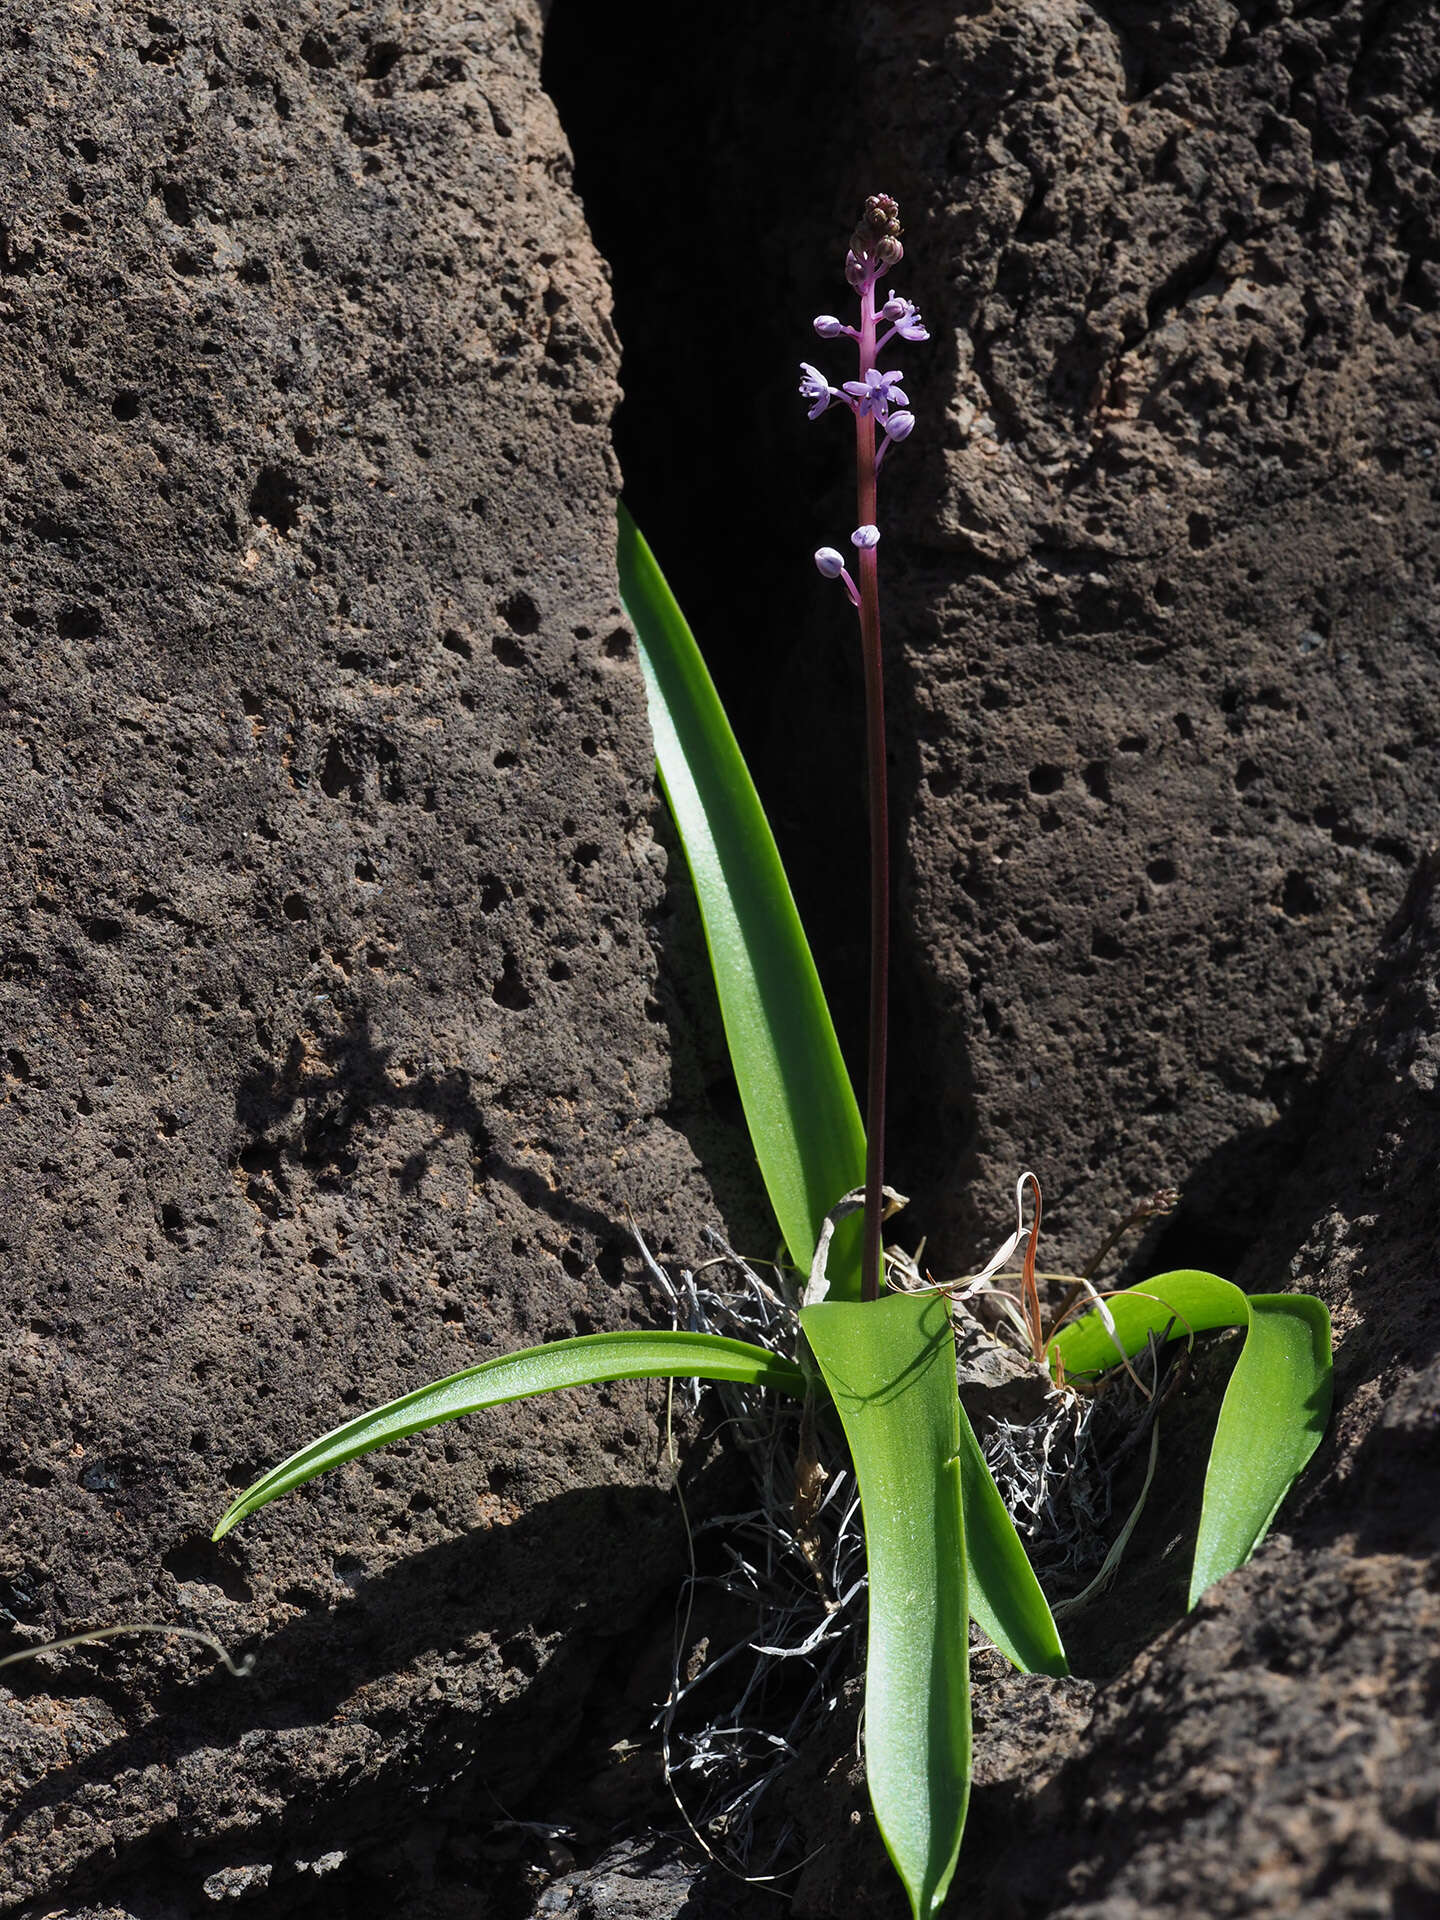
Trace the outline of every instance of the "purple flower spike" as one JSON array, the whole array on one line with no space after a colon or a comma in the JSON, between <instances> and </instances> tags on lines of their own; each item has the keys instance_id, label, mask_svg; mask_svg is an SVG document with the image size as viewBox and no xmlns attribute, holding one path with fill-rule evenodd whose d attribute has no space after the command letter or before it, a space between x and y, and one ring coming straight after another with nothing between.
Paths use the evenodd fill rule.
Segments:
<instances>
[{"instance_id":1,"label":"purple flower spike","mask_svg":"<svg viewBox=\"0 0 1440 1920\"><path fill-rule=\"evenodd\" d=\"M929 338L914 304L892 291L881 304L879 282L896 271L904 255L898 204L890 195L872 194L851 237L845 263L845 279L858 297L859 329L822 314L812 323L819 338L851 337L858 347L857 377L834 389L807 365L804 392L820 412L833 400L842 401L856 415L857 515L863 521L848 537L858 556L852 576L835 549L819 548L813 558L822 576L840 579L857 613L866 692L867 780L870 816L871 866L869 1066L860 1296L865 1302L878 1300L887 1281L882 1233L883 1158L890 898L890 834L887 822L885 733L881 691L884 675L878 591L878 476L892 445L909 438L915 424L900 372L878 370L891 340L923 341Z\"/></svg>"},{"instance_id":2,"label":"purple flower spike","mask_svg":"<svg viewBox=\"0 0 1440 1920\"><path fill-rule=\"evenodd\" d=\"M907 397L901 389L899 383L903 377L899 372L882 373L872 368L867 371L863 382L849 381L844 383L844 393L851 396L855 411L859 417L873 416L883 423L886 418L891 404L908 405Z\"/></svg>"},{"instance_id":3,"label":"purple flower spike","mask_svg":"<svg viewBox=\"0 0 1440 1920\"><path fill-rule=\"evenodd\" d=\"M819 371L808 363L801 362L802 378L799 390L802 397L813 402L808 415L809 419L814 420L828 408L832 400L839 397L836 389L832 388Z\"/></svg>"}]
</instances>

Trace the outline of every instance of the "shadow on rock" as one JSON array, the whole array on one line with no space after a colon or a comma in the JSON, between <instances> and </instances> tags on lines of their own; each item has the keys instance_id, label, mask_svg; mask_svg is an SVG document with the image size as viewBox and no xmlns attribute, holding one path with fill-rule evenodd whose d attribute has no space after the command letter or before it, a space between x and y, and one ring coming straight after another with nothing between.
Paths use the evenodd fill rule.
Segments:
<instances>
[{"instance_id":1,"label":"shadow on rock","mask_svg":"<svg viewBox=\"0 0 1440 1920\"><path fill-rule=\"evenodd\" d=\"M225 1770L209 1762L238 1754L247 1773L311 1776L314 1796L288 1805L262 1843L268 1858L358 1848L394 1827L394 1797L408 1798L431 1821L502 1822L547 1773L566 1769L576 1743L607 1745L626 1735L643 1741L654 1698L628 1703L616 1676L630 1677L654 1647L669 1645L664 1626L606 1601L604 1539L624 1534L645 1559L655 1588L675 1587L686 1565L683 1534L673 1499L655 1489L604 1487L566 1492L523 1513L511 1524L433 1545L370 1577L354 1563L336 1569L352 1596L272 1632L253 1646L254 1676L238 1684L219 1672L158 1691L144 1730L113 1742L84 1762L57 1770L17 1799L6 1832L43 1810L62 1808L94 1789L163 1762L181 1783L179 1825L197 1853L235 1854L222 1809L206 1802L224 1792ZM125 1661L122 1652L88 1650L64 1656L73 1683L37 1669L21 1669L11 1682L17 1696L93 1698L106 1689L95 1677ZM371 1696L377 1684L409 1669L432 1704L422 1751L384 1739L407 1718L405 1701ZM155 1846L150 1836L82 1865L64 1891L81 1894L102 1879L114 1887L142 1868ZM348 1743L354 1750L351 1766L335 1768L335 1749ZM689 1497L700 1510L709 1498L704 1475ZM309 1743L316 1751L308 1770L295 1756ZM588 1724L595 1712L614 1716L609 1727Z\"/></svg>"}]
</instances>

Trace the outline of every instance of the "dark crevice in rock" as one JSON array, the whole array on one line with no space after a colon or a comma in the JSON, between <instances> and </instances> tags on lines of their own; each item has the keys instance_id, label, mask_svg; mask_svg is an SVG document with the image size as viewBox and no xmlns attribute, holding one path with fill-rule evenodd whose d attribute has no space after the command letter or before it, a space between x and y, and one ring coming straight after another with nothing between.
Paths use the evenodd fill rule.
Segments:
<instances>
[{"instance_id":1,"label":"dark crevice in rock","mask_svg":"<svg viewBox=\"0 0 1440 1920\"><path fill-rule=\"evenodd\" d=\"M779 34L772 11L752 0L721 12L644 0L594 6L583 0L555 0L548 20L542 73L576 155L576 180L591 228L613 274L624 396L613 426L627 498L698 636L772 822L852 1062L863 1058L866 940L863 923L863 741L857 652L848 611L828 598L810 560L818 544L843 544L854 522L853 436L838 413L809 425L798 398L799 362L835 353L811 332L812 317L844 303L843 246L865 194L876 189L858 138L847 155L836 130L862 121L864 84L845 5L791 8ZM824 784L827 822L820 833L796 783ZM797 84L796 49L805 47L803 83Z\"/></svg>"}]
</instances>

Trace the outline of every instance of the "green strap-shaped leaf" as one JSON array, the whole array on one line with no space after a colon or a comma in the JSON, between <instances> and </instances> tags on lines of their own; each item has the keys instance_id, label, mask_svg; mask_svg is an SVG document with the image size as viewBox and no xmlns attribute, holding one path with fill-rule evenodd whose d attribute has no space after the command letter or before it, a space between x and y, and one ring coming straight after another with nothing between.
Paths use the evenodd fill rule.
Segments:
<instances>
[{"instance_id":1,"label":"green strap-shaped leaf","mask_svg":"<svg viewBox=\"0 0 1440 1920\"><path fill-rule=\"evenodd\" d=\"M1177 1270L1106 1299L1120 1345L1128 1358L1144 1349L1151 1332L1176 1338L1223 1328L1248 1326L1249 1314L1247 1296L1233 1284L1211 1274L1194 1270ZM1109 1335L1099 1311L1092 1311L1066 1325L1048 1345L1047 1357L1060 1356L1066 1375L1095 1376L1120 1364L1116 1340Z\"/></svg>"},{"instance_id":2,"label":"green strap-shaped leaf","mask_svg":"<svg viewBox=\"0 0 1440 1920\"><path fill-rule=\"evenodd\" d=\"M620 506L618 560L622 596L639 639L660 777L683 845L698 899L734 1072L758 1163L792 1261L808 1274L824 1215L865 1179L865 1146L862 1122L811 955L770 830L737 744L690 630L634 522ZM861 1230L858 1214L838 1228L828 1261L832 1298L858 1298Z\"/></svg>"},{"instance_id":3,"label":"green strap-shaped leaf","mask_svg":"<svg viewBox=\"0 0 1440 1920\"><path fill-rule=\"evenodd\" d=\"M624 1379L696 1377L776 1389L802 1399L807 1382L800 1368L758 1346L718 1336L697 1333L626 1331L579 1337L502 1356L440 1380L361 1415L293 1454L243 1492L222 1517L212 1538L218 1539L251 1513L318 1474L390 1442L479 1410L562 1388Z\"/></svg>"},{"instance_id":4,"label":"green strap-shaped leaf","mask_svg":"<svg viewBox=\"0 0 1440 1920\"><path fill-rule=\"evenodd\" d=\"M960 1460L970 1612L974 1620L1006 1657L1021 1671L1064 1677L1068 1665L1056 1623L996 1485L962 1404L959 1409Z\"/></svg>"},{"instance_id":5,"label":"green strap-shaped leaf","mask_svg":"<svg viewBox=\"0 0 1440 1920\"><path fill-rule=\"evenodd\" d=\"M1249 1331L1223 1400L1206 1475L1203 1506L1189 1592L1191 1608L1210 1585L1245 1563L1268 1531L1279 1506L1319 1444L1328 1421L1332 1395L1330 1314L1321 1301L1309 1295L1250 1295Z\"/></svg>"},{"instance_id":6,"label":"green strap-shaped leaf","mask_svg":"<svg viewBox=\"0 0 1440 1920\"><path fill-rule=\"evenodd\" d=\"M1046 1350L1072 1375L1095 1375L1118 1363L1116 1339L1129 1356L1143 1349L1151 1332L1170 1339L1223 1327L1244 1328L1246 1337L1223 1398L1209 1460L1189 1594L1191 1608L1210 1585L1245 1563L1265 1536L1279 1506L1319 1444L1328 1419L1332 1395L1331 1320L1322 1302L1310 1295L1246 1295L1226 1281L1202 1272L1180 1271L1158 1277L1107 1301L1117 1336L1113 1340L1097 1310L1061 1330Z\"/></svg>"},{"instance_id":7,"label":"green strap-shaped leaf","mask_svg":"<svg viewBox=\"0 0 1440 1920\"><path fill-rule=\"evenodd\" d=\"M947 1304L935 1294L896 1294L876 1302L825 1302L802 1311L801 1322L843 1423L861 1494L869 1577L869 1622L864 1727L868 1782L878 1825L917 1920L938 1910L954 1872L968 1803L970 1760L968 1621L955 1349Z\"/></svg>"}]
</instances>

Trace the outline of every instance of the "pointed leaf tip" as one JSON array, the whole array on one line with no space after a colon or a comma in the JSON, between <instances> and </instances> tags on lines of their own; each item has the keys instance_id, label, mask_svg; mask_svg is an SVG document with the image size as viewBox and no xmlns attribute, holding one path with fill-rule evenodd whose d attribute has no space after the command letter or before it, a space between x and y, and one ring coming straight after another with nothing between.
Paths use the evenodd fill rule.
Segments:
<instances>
[{"instance_id":1,"label":"pointed leaf tip","mask_svg":"<svg viewBox=\"0 0 1440 1920\"><path fill-rule=\"evenodd\" d=\"M828 1301L802 1310L801 1322L843 1424L860 1488L870 1586L864 1733L868 1781L879 1830L917 1918L938 1911L954 1873L968 1805L970 1766L968 1604L955 1349L947 1305L934 1294L894 1294L876 1302Z\"/></svg>"},{"instance_id":2,"label":"pointed leaf tip","mask_svg":"<svg viewBox=\"0 0 1440 1920\"><path fill-rule=\"evenodd\" d=\"M1243 1565L1263 1540L1280 1506L1319 1444L1331 1407L1333 1371L1329 1314L1321 1300L1305 1294L1247 1296L1231 1283L1204 1272L1180 1269L1110 1297L1113 1333L1094 1311L1063 1329L1049 1345L1048 1354L1061 1360L1068 1375L1101 1373L1117 1363L1116 1342L1131 1356L1141 1351L1152 1333L1170 1339L1230 1327L1244 1329L1245 1339L1222 1400L1206 1474L1188 1601L1192 1608L1211 1584Z\"/></svg>"},{"instance_id":3,"label":"pointed leaf tip","mask_svg":"<svg viewBox=\"0 0 1440 1920\"><path fill-rule=\"evenodd\" d=\"M627 1331L583 1336L504 1355L435 1382L359 1416L291 1455L241 1494L221 1518L212 1537L219 1540L239 1522L274 1499L322 1473L388 1443L467 1414L545 1392L624 1379L697 1377L768 1388L803 1398L807 1380L799 1367L762 1347L716 1335L685 1332Z\"/></svg>"}]
</instances>

